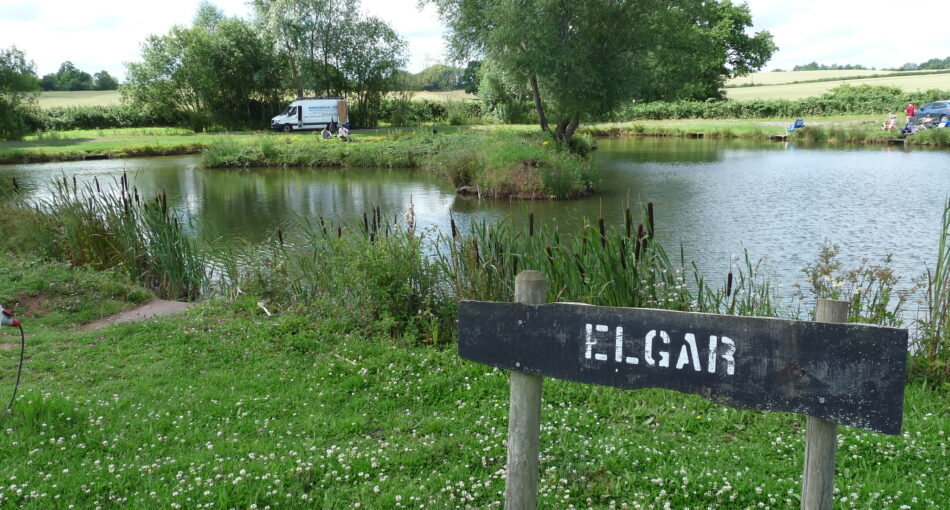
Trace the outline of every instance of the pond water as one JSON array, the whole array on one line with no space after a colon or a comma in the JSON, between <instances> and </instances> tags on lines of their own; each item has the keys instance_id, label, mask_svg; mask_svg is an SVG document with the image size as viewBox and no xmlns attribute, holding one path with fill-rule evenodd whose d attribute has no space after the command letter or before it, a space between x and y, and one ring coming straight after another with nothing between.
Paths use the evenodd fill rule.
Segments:
<instances>
[{"instance_id":1,"label":"pond water","mask_svg":"<svg viewBox=\"0 0 950 510\"><path fill-rule=\"evenodd\" d=\"M847 268L864 256L876 261L892 253L892 265L906 283L923 272L927 263L933 264L944 202L950 193L950 151L875 147L840 149L806 148L782 143L664 138L601 139L594 159L600 171L600 188L594 196L576 201L527 203L481 200L457 196L449 182L426 173L406 170L295 169L204 170L194 156L0 166L0 180L14 177L36 197L42 197L48 180L65 175L83 182L115 183L124 171L145 196L163 189L169 194L169 205L188 213L199 231L226 239L240 238L254 243L275 235L278 226L286 230L298 218L340 218L360 222L363 213L378 205L386 216L404 216L411 199L418 224L447 230L451 213L463 227L469 218L495 221L509 214L521 222L530 211L540 220L576 226L585 217L595 222L598 217L621 227L626 206L651 201L655 202L657 234L672 255L681 244L688 260L694 260L711 279L722 278L745 248L754 260L764 259L770 272L789 294L791 284L801 281L800 269L815 258L824 241L839 244Z\"/></svg>"}]
</instances>

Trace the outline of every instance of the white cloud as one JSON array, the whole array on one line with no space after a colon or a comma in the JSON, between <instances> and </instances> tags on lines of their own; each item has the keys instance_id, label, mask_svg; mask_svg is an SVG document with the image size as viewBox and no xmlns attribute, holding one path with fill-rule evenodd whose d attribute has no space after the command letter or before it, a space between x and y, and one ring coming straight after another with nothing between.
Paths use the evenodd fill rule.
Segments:
<instances>
[{"instance_id":1,"label":"white cloud","mask_svg":"<svg viewBox=\"0 0 950 510\"><path fill-rule=\"evenodd\" d=\"M779 49L766 69L785 68L814 61L821 63L858 64L880 68L950 56L950 37L943 36L944 29L932 23L934 13L947 11L946 0L908 0L897 5L891 0L749 0L756 30L771 30ZM55 72L63 61L70 60L81 69L92 72L104 69L119 77L124 76L124 63L140 59L140 46L149 34L165 34L174 24L190 24L201 0L164 0L160 2L141 2L125 0L92 0L85 2L70 0L0 0L0 49L15 45L36 63L39 75ZM432 4L419 9L417 0L362 0L364 12L388 21L407 42L409 54L408 69L415 72L445 59L444 29ZM210 0L228 15L248 18L250 11L246 0Z\"/></svg>"},{"instance_id":2,"label":"white cloud","mask_svg":"<svg viewBox=\"0 0 950 510\"><path fill-rule=\"evenodd\" d=\"M950 39L942 34L946 31L933 23L934 13L947 12L947 0L909 0L899 3L888 0L797 0L793 2L774 0L748 0L753 17L754 30L770 30L779 49L767 69L782 68L787 69L814 61L823 64L859 64L869 67L896 67L907 62L922 62L930 59L950 57Z\"/></svg>"}]
</instances>

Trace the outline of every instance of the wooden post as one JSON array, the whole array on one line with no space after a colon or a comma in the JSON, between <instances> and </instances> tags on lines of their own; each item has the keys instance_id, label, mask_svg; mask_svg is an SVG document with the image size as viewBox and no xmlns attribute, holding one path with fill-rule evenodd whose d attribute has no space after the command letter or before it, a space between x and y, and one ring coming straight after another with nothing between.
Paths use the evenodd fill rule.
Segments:
<instances>
[{"instance_id":1,"label":"wooden post","mask_svg":"<svg viewBox=\"0 0 950 510\"><path fill-rule=\"evenodd\" d=\"M515 370L510 372L510 405L509 412L507 473L505 493L505 510L535 509L537 505L541 398L543 381L542 376L527 374ZM515 302L533 305L544 304L547 299L547 278L542 272L527 270L518 274L515 281Z\"/></svg>"},{"instance_id":2,"label":"wooden post","mask_svg":"<svg viewBox=\"0 0 950 510\"><path fill-rule=\"evenodd\" d=\"M833 506L836 444L837 438L837 425L816 417L808 416L807 422L801 510L831 510ZM849 301L818 299L816 305L815 322L848 322Z\"/></svg>"}]
</instances>

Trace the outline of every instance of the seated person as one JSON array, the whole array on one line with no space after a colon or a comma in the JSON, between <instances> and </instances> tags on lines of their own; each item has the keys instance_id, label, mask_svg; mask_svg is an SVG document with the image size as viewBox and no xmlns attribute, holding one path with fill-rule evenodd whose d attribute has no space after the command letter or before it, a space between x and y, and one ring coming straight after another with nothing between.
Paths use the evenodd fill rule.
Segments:
<instances>
[{"instance_id":1,"label":"seated person","mask_svg":"<svg viewBox=\"0 0 950 510\"><path fill-rule=\"evenodd\" d=\"M902 139L905 136L915 134L917 133L918 129L917 125L910 121L905 125L905 127L901 129L901 135Z\"/></svg>"},{"instance_id":2,"label":"seated person","mask_svg":"<svg viewBox=\"0 0 950 510\"><path fill-rule=\"evenodd\" d=\"M340 127L338 134L338 138L342 140L343 141L347 141L350 133L350 130L345 126L347 125L344 125Z\"/></svg>"},{"instance_id":3,"label":"seated person","mask_svg":"<svg viewBox=\"0 0 950 510\"><path fill-rule=\"evenodd\" d=\"M327 125L321 132L321 137L324 139L329 139L331 138L331 134L329 129L329 125Z\"/></svg>"},{"instance_id":4,"label":"seated person","mask_svg":"<svg viewBox=\"0 0 950 510\"><path fill-rule=\"evenodd\" d=\"M928 129L932 127L933 127L934 119L931 115L927 115L921 120L920 124L920 128L923 129Z\"/></svg>"},{"instance_id":5,"label":"seated person","mask_svg":"<svg viewBox=\"0 0 950 510\"><path fill-rule=\"evenodd\" d=\"M896 129L896 116L892 111L882 125L882 130L886 131Z\"/></svg>"}]
</instances>

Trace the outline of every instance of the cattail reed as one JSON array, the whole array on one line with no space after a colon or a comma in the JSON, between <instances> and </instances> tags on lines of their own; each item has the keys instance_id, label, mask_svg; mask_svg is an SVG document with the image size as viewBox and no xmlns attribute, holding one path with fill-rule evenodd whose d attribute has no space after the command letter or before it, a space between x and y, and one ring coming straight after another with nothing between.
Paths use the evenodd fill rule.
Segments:
<instances>
[{"instance_id":1,"label":"cattail reed","mask_svg":"<svg viewBox=\"0 0 950 510\"><path fill-rule=\"evenodd\" d=\"M630 209L629 207L625 209L625 227L626 237L629 238L631 237L632 218Z\"/></svg>"},{"instance_id":2,"label":"cattail reed","mask_svg":"<svg viewBox=\"0 0 950 510\"><path fill-rule=\"evenodd\" d=\"M277 228L277 235L279 244L282 248L284 246L284 242L283 233L281 228Z\"/></svg>"},{"instance_id":3,"label":"cattail reed","mask_svg":"<svg viewBox=\"0 0 950 510\"><path fill-rule=\"evenodd\" d=\"M19 186L15 177L13 177L12 180L12 185L14 192L19 192L20 190Z\"/></svg>"},{"instance_id":4,"label":"cattail reed","mask_svg":"<svg viewBox=\"0 0 950 510\"><path fill-rule=\"evenodd\" d=\"M728 297L731 296L734 276L732 271L730 271L727 276L726 296Z\"/></svg>"},{"instance_id":5,"label":"cattail reed","mask_svg":"<svg viewBox=\"0 0 950 510\"><path fill-rule=\"evenodd\" d=\"M529 236L533 237L534 235L534 214L533 212L529 214Z\"/></svg>"},{"instance_id":6,"label":"cattail reed","mask_svg":"<svg viewBox=\"0 0 950 510\"><path fill-rule=\"evenodd\" d=\"M454 218L450 212L450 224L452 239L458 239L459 235L459 232L456 224Z\"/></svg>"},{"instance_id":7,"label":"cattail reed","mask_svg":"<svg viewBox=\"0 0 950 510\"><path fill-rule=\"evenodd\" d=\"M367 214L364 210L363 215L363 229L364 233L368 233L369 231L369 227Z\"/></svg>"},{"instance_id":8,"label":"cattail reed","mask_svg":"<svg viewBox=\"0 0 950 510\"><path fill-rule=\"evenodd\" d=\"M622 238L620 240L620 249L619 256L622 268L625 270L627 269L626 256L626 239Z\"/></svg>"},{"instance_id":9,"label":"cattail reed","mask_svg":"<svg viewBox=\"0 0 950 510\"><path fill-rule=\"evenodd\" d=\"M607 239L606 236L605 221L603 217L601 217L598 222L599 226L600 239L601 243L601 248L606 248L606 243Z\"/></svg>"},{"instance_id":10,"label":"cattail reed","mask_svg":"<svg viewBox=\"0 0 950 510\"><path fill-rule=\"evenodd\" d=\"M654 207L652 202L648 202L647 207L648 233L647 233L651 240L655 236L654 223Z\"/></svg>"}]
</instances>

